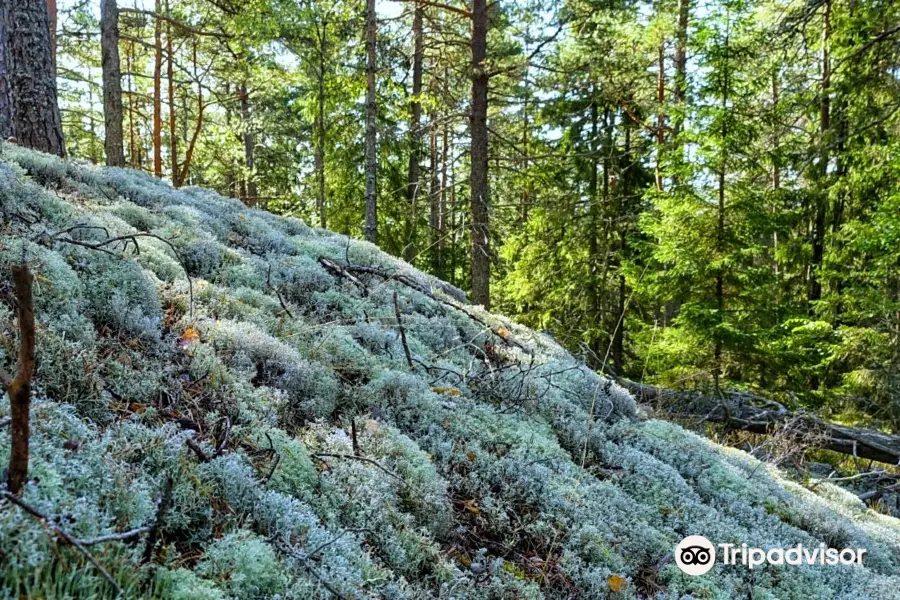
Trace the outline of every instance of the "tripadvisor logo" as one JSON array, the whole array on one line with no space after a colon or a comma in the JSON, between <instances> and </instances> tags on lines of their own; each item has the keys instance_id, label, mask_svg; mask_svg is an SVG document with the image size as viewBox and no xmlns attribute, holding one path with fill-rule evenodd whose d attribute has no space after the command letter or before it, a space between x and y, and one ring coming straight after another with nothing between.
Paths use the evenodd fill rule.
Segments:
<instances>
[{"instance_id":1,"label":"tripadvisor logo","mask_svg":"<svg viewBox=\"0 0 900 600\"><path fill-rule=\"evenodd\" d=\"M840 550L826 547L824 543L812 548L799 544L789 548L772 548L768 550L749 547L745 544L722 543L715 546L704 536L687 536L677 545L674 555L677 566L687 575L698 576L707 573L716 563L716 546L719 550L719 560L725 565L742 565L752 569L764 564L777 565L815 565L861 565L863 556L868 550L847 548Z\"/></svg>"},{"instance_id":2,"label":"tripadvisor logo","mask_svg":"<svg viewBox=\"0 0 900 600\"><path fill-rule=\"evenodd\" d=\"M716 558L715 553L715 549L712 543L704 537L695 535L684 538L677 546L675 552L675 561L679 568L685 573L689 575L697 576L705 574L713 567Z\"/></svg>"}]
</instances>

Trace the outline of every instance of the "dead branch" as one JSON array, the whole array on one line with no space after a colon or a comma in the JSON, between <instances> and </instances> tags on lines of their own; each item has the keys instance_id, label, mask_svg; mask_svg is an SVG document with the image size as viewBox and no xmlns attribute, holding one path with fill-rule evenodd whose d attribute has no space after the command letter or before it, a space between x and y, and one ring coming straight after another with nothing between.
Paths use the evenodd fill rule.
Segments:
<instances>
[{"instance_id":1,"label":"dead branch","mask_svg":"<svg viewBox=\"0 0 900 600\"><path fill-rule=\"evenodd\" d=\"M160 236L147 232L139 232L118 236L110 236L106 228L83 225L75 225L52 235L47 238L50 242L54 241L74 245L101 252L117 257L119 256L107 248L119 243L123 244L123 252L127 250L129 245L133 245L135 255L140 253L140 248L137 239L142 237L155 239L165 244L171 249L183 270L189 285L189 320L193 321L193 306L194 302L192 280L186 265L172 242ZM59 237L79 229L99 229L105 231L108 239L94 243L77 240L67 237Z\"/></svg>"},{"instance_id":2,"label":"dead branch","mask_svg":"<svg viewBox=\"0 0 900 600\"><path fill-rule=\"evenodd\" d=\"M197 456L200 462L208 462L210 458L193 438L187 438L186 444Z\"/></svg>"},{"instance_id":3,"label":"dead branch","mask_svg":"<svg viewBox=\"0 0 900 600\"><path fill-rule=\"evenodd\" d=\"M155 547L165 520L166 515L172 503L172 496L173 480L171 476L167 476L158 508L155 520L148 536L143 557L142 562L146 563L152 560Z\"/></svg>"},{"instance_id":4,"label":"dead branch","mask_svg":"<svg viewBox=\"0 0 900 600\"><path fill-rule=\"evenodd\" d=\"M282 308L287 315L292 319L294 319L294 316L288 308L283 298L282 297L279 289L274 287L271 283L271 265L268 265L266 285L270 289L274 292Z\"/></svg>"},{"instance_id":5,"label":"dead branch","mask_svg":"<svg viewBox=\"0 0 900 600\"><path fill-rule=\"evenodd\" d=\"M78 539L74 537L48 517L36 509L25 502L9 491L1 490L0 495L23 510L42 522L80 552L102 575L114 588L117 592L119 596L123 596L124 592L117 582L110 574L85 547L83 543Z\"/></svg>"},{"instance_id":6,"label":"dead branch","mask_svg":"<svg viewBox=\"0 0 900 600\"><path fill-rule=\"evenodd\" d=\"M383 466L375 460L365 457L347 454L325 453L314 453L311 456L325 462L322 457L339 458L357 460L371 464L383 472L402 483L405 484L403 478Z\"/></svg>"},{"instance_id":7,"label":"dead branch","mask_svg":"<svg viewBox=\"0 0 900 600\"><path fill-rule=\"evenodd\" d=\"M342 594L327 581L322 578L310 564L308 560L289 545L279 540L273 540L275 547L285 554L299 561L308 572L327 590L334 596L340 600L346 600L346 597Z\"/></svg>"},{"instance_id":8,"label":"dead branch","mask_svg":"<svg viewBox=\"0 0 900 600\"><path fill-rule=\"evenodd\" d=\"M402 321L401 312L399 306L397 291L393 291L393 301L395 313L402 344L406 359L411 370L415 371L415 368L410 351L407 340L404 326Z\"/></svg>"},{"instance_id":9,"label":"dead branch","mask_svg":"<svg viewBox=\"0 0 900 600\"><path fill-rule=\"evenodd\" d=\"M223 454L226 450L229 437L231 429L231 421L230 417L226 415L225 420L225 427L222 439L217 446L215 452L215 456L219 456Z\"/></svg>"},{"instance_id":10,"label":"dead branch","mask_svg":"<svg viewBox=\"0 0 900 600\"><path fill-rule=\"evenodd\" d=\"M4 384L10 400L11 446L7 483L10 494L19 495L27 476L29 456L31 382L35 366L35 332L32 290L32 277L28 264L12 265L11 271L14 283L20 334L18 363L16 377L9 381L8 375L4 375Z\"/></svg>"},{"instance_id":11,"label":"dead branch","mask_svg":"<svg viewBox=\"0 0 900 600\"><path fill-rule=\"evenodd\" d=\"M78 540L81 545L86 546L90 546L113 541L128 541L137 537L151 530L151 527L140 527L126 532L115 534L109 534L92 538L83 538Z\"/></svg>"},{"instance_id":12,"label":"dead branch","mask_svg":"<svg viewBox=\"0 0 900 600\"><path fill-rule=\"evenodd\" d=\"M618 377L617 382L631 392L638 401L648 402L669 414L686 416L709 422L722 423L727 429L747 431L755 434L770 435L786 422L792 422L793 435L802 439L808 439L813 446L851 456L900 466L900 436L891 435L872 429L849 427L828 422L814 415L801 412L792 412L778 402L745 392L727 392L722 399L705 395L695 391L680 392L637 383Z\"/></svg>"},{"instance_id":13,"label":"dead branch","mask_svg":"<svg viewBox=\"0 0 900 600\"><path fill-rule=\"evenodd\" d=\"M422 285L408 277L399 273L392 274L375 267L359 265L338 265L332 261L323 257L319 257L319 263L334 274L340 276L345 276L349 273L355 273L373 275L388 281L394 281L416 290L435 302L449 307L461 312L487 330L492 332L496 336L507 346L514 346L529 354L533 354L530 350L515 340L502 335L483 320L467 310L461 305L451 300L437 296ZM365 287L362 282L355 278L351 280L358 285Z\"/></svg>"}]
</instances>

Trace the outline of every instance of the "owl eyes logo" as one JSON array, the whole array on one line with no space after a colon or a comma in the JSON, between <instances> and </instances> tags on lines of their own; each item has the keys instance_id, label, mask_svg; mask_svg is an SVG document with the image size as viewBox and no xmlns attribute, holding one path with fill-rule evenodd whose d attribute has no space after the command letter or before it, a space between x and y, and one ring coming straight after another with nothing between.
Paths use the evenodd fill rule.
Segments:
<instances>
[{"instance_id":1,"label":"owl eyes logo","mask_svg":"<svg viewBox=\"0 0 900 600\"><path fill-rule=\"evenodd\" d=\"M695 576L703 575L709 571L713 566L715 562L715 552L713 544L703 536L688 536L677 545L675 553L675 560L677 565L684 573Z\"/></svg>"}]
</instances>

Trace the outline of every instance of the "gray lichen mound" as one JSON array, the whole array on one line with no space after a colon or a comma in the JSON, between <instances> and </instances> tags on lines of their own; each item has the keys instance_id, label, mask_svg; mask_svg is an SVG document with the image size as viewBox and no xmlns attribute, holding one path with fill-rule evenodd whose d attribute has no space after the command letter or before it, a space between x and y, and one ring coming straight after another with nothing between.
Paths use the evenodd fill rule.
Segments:
<instances>
[{"instance_id":1,"label":"gray lichen mound","mask_svg":"<svg viewBox=\"0 0 900 600\"><path fill-rule=\"evenodd\" d=\"M896 598L900 587L900 522L868 510L853 496L825 482L808 490L744 453L717 445L666 422L636 420L634 400L620 388L596 375L547 337L466 304L450 288L371 245L246 207L202 188L177 190L138 171L98 168L5 145L0 166L0 330L0 365L13 371L17 336L8 266L25 258L35 275L38 365L33 406L32 460L23 498L77 537L88 538L153 525L166 479L172 479L171 505L151 561L144 561L146 537L93 545L90 550L132 598L680 598ZM95 598L114 594L95 567L18 507L0 503L0 597ZM716 567L704 577L684 576L672 562L653 569L688 534L763 548L797 545L866 548L865 566ZM9 459L9 435L0 431L0 465ZM186 445L193 438L207 460ZM10 412L4 395L0 418Z\"/></svg>"}]
</instances>

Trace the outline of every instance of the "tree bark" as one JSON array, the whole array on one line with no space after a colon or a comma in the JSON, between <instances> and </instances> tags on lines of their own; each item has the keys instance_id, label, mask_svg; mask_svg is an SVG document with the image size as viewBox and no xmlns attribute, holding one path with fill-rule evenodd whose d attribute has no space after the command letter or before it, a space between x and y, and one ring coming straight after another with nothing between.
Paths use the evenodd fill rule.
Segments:
<instances>
[{"instance_id":1,"label":"tree bark","mask_svg":"<svg viewBox=\"0 0 900 600\"><path fill-rule=\"evenodd\" d=\"M377 137L376 70L376 36L377 22L375 6L375 0L366 0L366 50L367 56L366 79L367 84L366 103L366 135L365 184L365 236L368 241L374 244L378 241L377 220Z\"/></svg>"},{"instance_id":2,"label":"tree bark","mask_svg":"<svg viewBox=\"0 0 900 600\"><path fill-rule=\"evenodd\" d=\"M663 42L660 42L658 49L657 97L656 152L655 177L656 190L660 193L663 189L662 166L662 157L665 140L665 112L664 108L665 96L665 47Z\"/></svg>"},{"instance_id":3,"label":"tree bark","mask_svg":"<svg viewBox=\"0 0 900 600\"><path fill-rule=\"evenodd\" d=\"M105 135L106 164L110 166L125 167L123 131L123 110L119 48L118 8L116 0L102 0L100 25L101 33L101 54Z\"/></svg>"},{"instance_id":4,"label":"tree bark","mask_svg":"<svg viewBox=\"0 0 900 600\"><path fill-rule=\"evenodd\" d=\"M410 149L406 195L408 207L403 254L406 262L412 262L416 255L416 243L417 199L421 186L420 164L422 143L421 124L422 106L421 102L423 71L424 42L423 35L423 7L420 3L416 2L413 19L413 32L414 40L413 63L412 100L410 104Z\"/></svg>"},{"instance_id":5,"label":"tree bark","mask_svg":"<svg viewBox=\"0 0 900 600\"><path fill-rule=\"evenodd\" d=\"M251 116L249 100L249 94L245 83L241 83L239 91L240 107L243 134L244 158L245 167L247 175L246 182L246 191L247 197L243 200L249 205L256 206L258 202L258 191L255 179L254 153L256 140L251 121Z\"/></svg>"},{"instance_id":6,"label":"tree bark","mask_svg":"<svg viewBox=\"0 0 900 600\"><path fill-rule=\"evenodd\" d=\"M600 273L600 248L601 212L599 192L600 144L599 113L596 97L596 90L592 90L590 108L590 171L588 187L588 195L590 223L590 230L588 242L588 270L587 279L589 283L588 297L589 307L589 322L598 328L603 321ZM589 342L590 353L589 362L596 369L602 368L602 351L599 341L599 335L592 333ZM607 161L603 160L604 184L608 181L606 177ZM604 193L609 189L605 186Z\"/></svg>"},{"instance_id":7,"label":"tree bark","mask_svg":"<svg viewBox=\"0 0 900 600\"><path fill-rule=\"evenodd\" d=\"M57 48L57 25L58 17L57 4L56 0L46 0L48 16L49 33L50 39L51 55L55 71Z\"/></svg>"},{"instance_id":8,"label":"tree bark","mask_svg":"<svg viewBox=\"0 0 900 600\"><path fill-rule=\"evenodd\" d=\"M430 113L430 142L429 146L430 164L429 206L430 250L433 273L440 278L442 274L442 247L443 227L441 205L441 199L440 160L438 142L438 127L436 110Z\"/></svg>"},{"instance_id":9,"label":"tree bark","mask_svg":"<svg viewBox=\"0 0 900 600\"><path fill-rule=\"evenodd\" d=\"M759 434L771 434L776 432L780 424L791 423L791 433L800 439L810 442L817 447L866 460L872 460L894 465L900 464L900 436L890 435L877 430L840 425L828 422L810 414L792 412L777 402L746 392L727 391L719 395L710 396L694 391L676 391L638 383L622 378L616 378L617 383L632 393L638 402L651 404L669 417L688 418L717 423L721 423L729 429L747 431Z\"/></svg>"},{"instance_id":10,"label":"tree bark","mask_svg":"<svg viewBox=\"0 0 900 600\"><path fill-rule=\"evenodd\" d=\"M323 20L319 42L319 60L317 76L317 108L315 128L316 138L314 157L314 166L317 190L316 191L316 202L320 225L323 229L327 227L327 217L325 165L325 146L326 136L325 113L325 103L326 99L325 90L327 37L327 20Z\"/></svg>"},{"instance_id":11,"label":"tree bark","mask_svg":"<svg viewBox=\"0 0 900 600\"><path fill-rule=\"evenodd\" d=\"M155 19L154 32L154 46L155 50L153 80L153 121L152 126L153 160L154 175L158 178L163 178L162 152L162 123L161 90L162 65L163 57L161 36L162 32L162 23L161 19ZM156 0L156 12L161 13L161 0Z\"/></svg>"},{"instance_id":12,"label":"tree bark","mask_svg":"<svg viewBox=\"0 0 900 600\"><path fill-rule=\"evenodd\" d=\"M676 32L676 42L674 62L675 66L675 84L673 94L677 108L677 112L673 121L673 132L674 150L673 157L680 165L684 162L683 143L680 138L684 126L685 114L687 107L687 91L688 87L687 74L687 55L688 31L691 7L691 0L678 0L678 24ZM675 183L680 182L680 175L676 174Z\"/></svg>"},{"instance_id":13,"label":"tree bark","mask_svg":"<svg viewBox=\"0 0 900 600\"><path fill-rule=\"evenodd\" d=\"M12 380L6 374L1 375L10 401L11 421L11 443L7 482L10 493L18 496L27 477L29 457L30 415L31 382L35 365L35 331L32 295L32 276L27 264L13 266L11 270L18 306L17 310L20 335L17 374Z\"/></svg>"},{"instance_id":14,"label":"tree bark","mask_svg":"<svg viewBox=\"0 0 900 600\"><path fill-rule=\"evenodd\" d=\"M830 153L828 149L828 139L830 128L830 95L831 79L830 56L830 42L831 0L825 0L824 6L822 40L822 76L819 107L819 120L820 136L819 160L817 176L819 180L816 194L813 237L808 296L811 313L813 309L812 304L821 298L822 289L818 271L823 261L826 229L827 195L824 186L828 173L828 164L830 160Z\"/></svg>"},{"instance_id":15,"label":"tree bark","mask_svg":"<svg viewBox=\"0 0 900 600\"><path fill-rule=\"evenodd\" d=\"M47 5L45 0L15 0L8 9L6 56L11 100L11 130L20 145L65 157L65 150L61 118L58 104L55 68L52 53Z\"/></svg>"},{"instance_id":16,"label":"tree bark","mask_svg":"<svg viewBox=\"0 0 900 600\"><path fill-rule=\"evenodd\" d=\"M486 0L472 0L471 68L472 72L472 99L470 121L470 161L470 218L471 234L470 269L473 304L482 304L486 309L490 309L490 283L491 261L489 212L488 149L488 131L487 120L489 75L485 61L487 52L488 9Z\"/></svg>"},{"instance_id":17,"label":"tree bark","mask_svg":"<svg viewBox=\"0 0 900 600\"><path fill-rule=\"evenodd\" d=\"M726 206L726 174L727 140L728 132L726 111L728 110L728 100L730 88L729 73L729 51L730 35L726 32L725 41L725 72L723 78L720 109L723 113L722 117L721 142L720 154L717 167L718 172L717 193L718 198L717 207L716 251L717 257L720 261L725 248ZM720 393L721 378L723 374L722 359L723 348L721 326L724 320L725 299L724 290L724 273L721 267L717 270L715 281L716 319L719 326L715 332L714 339L714 365L713 370L715 392Z\"/></svg>"},{"instance_id":18,"label":"tree bark","mask_svg":"<svg viewBox=\"0 0 900 600\"><path fill-rule=\"evenodd\" d=\"M12 128L12 103L8 67L8 59L7 55L8 35L9 3L5 1L0 1L0 139L5 140L13 135Z\"/></svg>"},{"instance_id":19,"label":"tree bark","mask_svg":"<svg viewBox=\"0 0 900 600\"><path fill-rule=\"evenodd\" d=\"M167 80L168 86L167 95L169 106L169 138L170 157L172 177L172 183L175 188L180 187L182 182L179 171L178 156L178 142L176 112L176 103L174 73L174 56L172 40L172 25L167 23L166 38L167 72ZM166 6L167 13L169 9L168 0Z\"/></svg>"}]
</instances>

